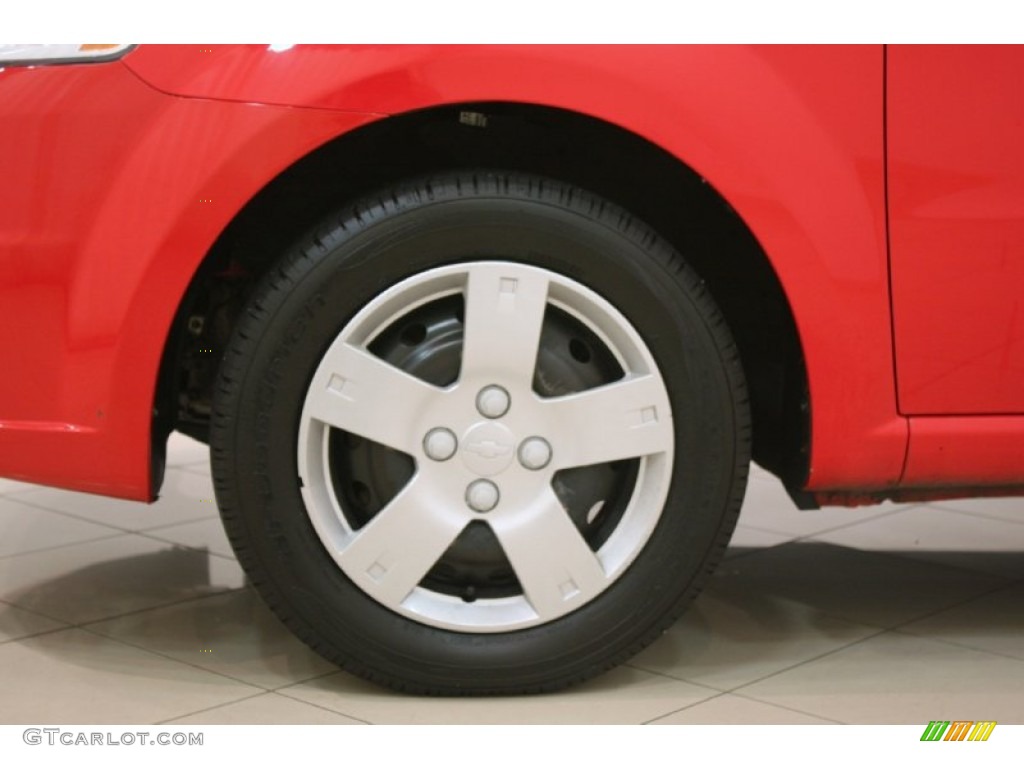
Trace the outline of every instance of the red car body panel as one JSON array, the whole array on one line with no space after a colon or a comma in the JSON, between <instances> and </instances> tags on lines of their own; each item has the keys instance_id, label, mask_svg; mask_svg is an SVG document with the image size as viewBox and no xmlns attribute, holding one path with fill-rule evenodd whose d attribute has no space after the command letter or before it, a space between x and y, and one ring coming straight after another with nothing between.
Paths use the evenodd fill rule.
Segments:
<instances>
[{"instance_id":1,"label":"red car body panel","mask_svg":"<svg viewBox=\"0 0 1024 768\"><path fill-rule=\"evenodd\" d=\"M1017 418L922 420L918 430L898 407L893 335L886 223L885 56L883 47L484 47L301 46L277 52L265 46L142 46L117 63L0 71L0 315L0 352L17 372L0 380L0 473L15 478L139 499L152 499L149 447L152 409L160 357L178 304L204 255L246 202L283 170L321 145L378 118L443 104L502 101L554 106L615 124L662 148L703 176L735 209L763 247L784 289L796 321L809 379L812 435L807 490L881 492L900 486L1024 485L1024 424ZM969 394L989 414L997 394L983 387ZM893 262L911 271L919 254L901 254ZM954 454L972 457L966 466L946 460ZM909 325L911 345L921 333Z\"/></svg>"},{"instance_id":2,"label":"red car body panel","mask_svg":"<svg viewBox=\"0 0 1024 768\"><path fill-rule=\"evenodd\" d=\"M322 110L298 110L166 97L141 82L118 62L113 64L10 70L0 73L0 164L4 179L0 192L0 353L13 369L0 380L0 469L7 477L135 499L151 500L150 435L157 372L172 318L195 270L228 221L260 187L298 157L369 118Z\"/></svg>"}]
</instances>

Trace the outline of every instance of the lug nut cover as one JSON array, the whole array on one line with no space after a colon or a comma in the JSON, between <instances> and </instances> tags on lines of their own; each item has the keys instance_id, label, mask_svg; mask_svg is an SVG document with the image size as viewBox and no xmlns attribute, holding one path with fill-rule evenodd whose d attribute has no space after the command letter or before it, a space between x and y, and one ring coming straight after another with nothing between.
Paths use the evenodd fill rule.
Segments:
<instances>
[{"instance_id":1,"label":"lug nut cover","mask_svg":"<svg viewBox=\"0 0 1024 768\"><path fill-rule=\"evenodd\" d=\"M491 481L481 479L471 482L467 488L466 495L466 500L469 507L476 512L488 512L495 508L500 498L500 493L498 487Z\"/></svg>"},{"instance_id":2,"label":"lug nut cover","mask_svg":"<svg viewBox=\"0 0 1024 768\"><path fill-rule=\"evenodd\" d=\"M476 406L481 415L491 419L501 418L510 408L510 396L504 388L496 385L491 385L482 389L478 394L476 400Z\"/></svg>"},{"instance_id":3,"label":"lug nut cover","mask_svg":"<svg viewBox=\"0 0 1024 768\"><path fill-rule=\"evenodd\" d=\"M526 468L532 470L541 470L550 463L552 456L552 450L550 444L542 437L531 437L524 440L519 447L518 456L521 464Z\"/></svg>"},{"instance_id":4,"label":"lug nut cover","mask_svg":"<svg viewBox=\"0 0 1024 768\"><path fill-rule=\"evenodd\" d=\"M452 431L440 426L429 431L425 437L423 443L424 450L428 457L436 461L445 461L454 455L458 446L457 438Z\"/></svg>"}]
</instances>

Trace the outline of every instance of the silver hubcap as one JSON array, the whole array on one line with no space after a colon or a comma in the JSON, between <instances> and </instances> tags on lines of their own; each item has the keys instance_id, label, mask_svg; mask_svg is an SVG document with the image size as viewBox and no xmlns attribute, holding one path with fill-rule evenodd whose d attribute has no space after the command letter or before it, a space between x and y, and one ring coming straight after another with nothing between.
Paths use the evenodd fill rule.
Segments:
<instances>
[{"instance_id":1,"label":"silver hubcap","mask_svg":"<svg viewBox=\"0 0 1024 768\"><path fill-rule=\"evenodd\" d=\"M377 297L350 321L328 349L312 378L303 406L298 445L298 466L306 510L326 549L350 580L383 606L423 623L466 632L506 631L549 622L586 604L618 579L645 545L656 525L667 495L674 448L672 416L664 383L651 354L635 329L612 305L582 284L544 269L505 262L477 262L434 269L405 280ZM453 383L438 387L387 362L370 348L416 309L461 296L464 308L459 371ZM332 462L332 433L355 436L408 456L415 466L410 478L364 522L356 525L338 491L337 469ZM538 357L548 312L563 312L606 348L601 352L621 370L621 375L592 388L544 397L537 395ZM473 525L488 527L513 574L511 591L494 596L441 589L430 576ZM596 535L568 513L559 491L567 474L600 465L621 466L624 461L635 466L614 518ZM588 517L602 517L603 498Z\"/></svg>"}]
</instances>

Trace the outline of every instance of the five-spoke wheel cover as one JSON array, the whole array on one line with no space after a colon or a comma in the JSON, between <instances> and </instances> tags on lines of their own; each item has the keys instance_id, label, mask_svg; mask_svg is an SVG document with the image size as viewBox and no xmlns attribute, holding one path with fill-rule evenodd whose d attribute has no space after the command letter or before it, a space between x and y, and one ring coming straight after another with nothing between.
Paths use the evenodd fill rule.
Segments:
<instances>
[{"instance_id":1,"label":"five-spoke wheel cover","mask_svg":"<svg viewBox=\"0 0 1024 768\"><path fill-rule=\"evenodd\" d=\"M539 267L500 261L477 261L432 269L405 279L377 296L346 323L324 354L307 388L299 424L297 459L304 507L325 549L350 580L381 605L424 624L464 632L500 632L547 623L581 607L614 584L647 543L663 511L672 473L674 425L666 386L654 358L635 328L612 304L576 280ZM417 308L461 294L465 305L461 366L457 381L447 386L436 386L392 366L371 352L374 339ZM410 456L416 465L412 477L366 524L355 528L335 492L330 446L331 430L343 430ZM602 386L556 397L541 397L533 388L539 338L549 307L565 312L587 327L617 361L623 376ZM471 600L430 588L423 579L467 526L480 520L491 528L521 585L521 594ZM569 516L551 484L560 470L626 460L639 461L626 507L611 534L593 549Z\"/></svg>"}]
</instances>

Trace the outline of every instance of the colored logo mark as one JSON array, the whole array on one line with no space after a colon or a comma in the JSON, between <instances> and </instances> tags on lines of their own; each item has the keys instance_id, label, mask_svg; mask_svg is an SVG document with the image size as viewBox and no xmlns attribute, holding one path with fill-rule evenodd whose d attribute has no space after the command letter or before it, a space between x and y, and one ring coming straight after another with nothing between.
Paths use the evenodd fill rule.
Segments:
<instances>
[{"instance_id":1,"label":"colored logo mark","mask_svg":"<svg viewBox=\"0 0 1024 768\"><path fill-rule=\"evenodd\" d=\"M987 741L998 722L994 721L930 721L921 737L920 741Z\"/></svg>"}]
</instances>

